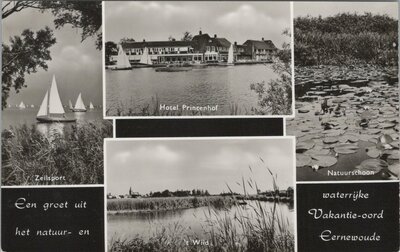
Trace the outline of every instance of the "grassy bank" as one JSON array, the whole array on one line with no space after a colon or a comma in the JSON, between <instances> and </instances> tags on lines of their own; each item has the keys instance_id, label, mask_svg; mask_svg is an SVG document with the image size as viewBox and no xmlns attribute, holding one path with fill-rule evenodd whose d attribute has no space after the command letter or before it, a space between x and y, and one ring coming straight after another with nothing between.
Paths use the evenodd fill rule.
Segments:
<instances>
[{"instance_id":1,"label":"grassy bank","mask_svg":"<svg viewBox=\"0 0 400 252\"><path fill-rule=\"evenodd\" d=\"M36 129L36 125L23 125L19 127L12 127L8 130L2 131L2 185L62 184L92 184L103 183L103 138L112 137L112 124L108 121L95 121L77 125L76 124L66 125L63 134L55 133L49 137L44 135ZM44 180L40 181L36 179L43 176L62 178L53 182Z\"/></svg>"},{"instance_id":2,"label":"grassy bank","mask_svg":"<svg viewBox=\"0 0 400 252\"><path fill-rule=\"evenodd\" d=\"M294 40L295 66L323 65L344 65L369 64L387 66L393 65L397 66L397 41L398 21L386 15L374 15L370 13L360 14L341 13L334 16L326 17L316 17L308 16L294 18Z\"/></svg>"},{"instance_id":3,"label":"grassy bank","mask_svg":"<svg viewBox=\"0 0 400 252\"><path fill-rule=\"evenodd\" d=\"M218 208L222 208L232 206L235 201L230 197L215 196L197 197L189 196L191 197L175 197L153 198L122 199L109 199L107 202L107 211L118 212L141 211L155 211L172 210L192 208L206 206L210 206Z\"/></svg>"}]
</instances>

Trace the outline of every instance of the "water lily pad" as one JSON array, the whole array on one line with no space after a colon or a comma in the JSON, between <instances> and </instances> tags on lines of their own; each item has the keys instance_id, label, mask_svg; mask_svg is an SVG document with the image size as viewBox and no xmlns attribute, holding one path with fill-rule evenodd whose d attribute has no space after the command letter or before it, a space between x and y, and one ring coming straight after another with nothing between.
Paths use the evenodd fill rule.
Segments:
<instances>
[{"instance_id":1,"label":"water lily pad","mask_svg":"<svg viewBox=\"0 0 400 252\"><path fill-rule=\"evenodd\" d=\"M303 167L311 164L312 159L311 158L311 157L304 154L296 154L296 167Z\"/></svg>"},{"instance_id":2,"label":"water lily pad","mask_svg":"<svg viewBox=\"0 0 400 252\"><path fill-rule=\"evenodd\" d=\"M392 128L396 125L395 124L390 122L386 122L382 123L378 126L381 126L379 127L385 129Z\"/></svg>"},{"instance_id":3,"label":"water lily pad","mask_svg":"<svg viewBox=\"0 0 400 252\"><path fill-rule=\"evenodd\" d=\"M381 152L382 151L378 150L375 146L371 146L373 147L370 147L366 149L366 153L369 157L374 158L378 158L380 156Z\"/></svg>"},{"instance_id":4,"label":"water lily pad","mask_svg":"<svg viewBox=\"0 0 400 252\"><path fill-rule=\"evenodd\" d=\"M385 150L383 153L388 155L387 159L394 160L399 160L400 158L400 154L399 150Z\"/></svg>"},{"instance_id":5,"label":"water lily pad","mask_svg":"<svg viewBox=\"0 0 400 252\"><path fill-rule=\"evenodd\" d=\"M393 142L393 138L389 135L385 134L383 135L379 138L379 142L383 144L391 144L389 143Z\"/></svg>"},{"instance_id":6,"label":"water lily pad","mask_svg":"<svg viewBox=\"0 0 400 252\"><path fill-rule=\"evenodd\" d=\"M311 140L307 140L305 141L304 141L297 143L296 148L296 152L303 152L310 149L314 147L315 143L315 142Z\"/></svg>"},{"instance_id":7,"label":"water lily pad","mask_svg":"<svg viewBox=\"0 0 400 252\"><path fill-rule=\"evenodd\" d=\"M323 140L324 143L327 144L332 144L337 142L340 140L336 137L325 137Z\"/></svg>"},{"instance_id":8,"label":"water lily pad","mask_svg":"<svg viewBox=\"0 0 400 252\"><path fill-rule=\"evenodd\" d=\"M298 109L298 112L301 113L307 113L311 110L305 109Z\"/></svg>"},{"instance_id":9,"label":"water lily pad","mask_svg":"<svg viewBox=\"0 0 400 252\"><path fill-rule=\"evenodd\" d=\"M381 131L382 130L376 129L369 129L368 132L372 134L379 134Z\"/></svg>"},{"instance_id":10,"label":"water lily pad","mask_svg":"<svg viewBox=\"0 0 400 252\"><path fill-rule=\"evenodd\" d=\"M318 155L328 155L330 151L328 150L330 149L323 149L321 145L321 149L316 149L315 147L312 149L305 152L304 154L311 156L313 159L313 156ZM316 147L318 146L320 145L316 145Z\"/></svg>"},{"instance_id":11,"label":"water lily pad","mask_svg":"<svg viewBox=\"0 0 400 252\"><path fill-rule=\"evenodd\" d=\"M357 145L353 144L339 144L334 147L334 151L337 153L342 154L349 154L356 153L359 147Z\"/></svg>"},{"instance_id":12,"label":"water lily pad","mask_svg":"<svg viewBox=\"0 0 400 252\"><path fill-rule=\"evenodd\" d=\"M349 142L354 143L359 141L359 137L355 135L350 134L346 134L344 135L339 138L340 142L344 143Z\"/></svg>"},{"instance_id":13,"label":"water lily pad","mask_svg":"<svg viewBox=\"0 0 400 252\"><path fill-rule=\"evenodd\" d=\"M317 165L320 167L329 167L334 165L337 163L337 159L335 157L328 155L315 155L313 156L312 157L312 165Z\"/></svg>"},{"instance_id":14,"label":"water lily pad","mask_svg":"<svg viewBox=\"0 0 400 252\"><path fill-rule=\"evenodd\" d=\"M398 140L394 141L389 144L395 148L399 149L400 141Z\"/></svg>"},{"instance_id":15,"label":"water lily pad","mask_svg":"<svg viewBox=\"0 0 400 252\"><path fill-rule=\"evenodd\" d=\"M367 171L371 171L375 174L379 173L382 169L387 169L388 167L388 163L380 159L366 159L368 160L364 160L360 165L356 166L357 169Z\"/></svg>"},{"instance_id":16,"label":"water lily pad","mask_svg":"<svg viewBox=\"0 0 400 252\"><path fill-rule=\"evenodd\" d=\"M392 164L388 166L388 170L398 177L399 177L400 165L400 163L394 163L396 164Z\"/></svg>"}]
</instances>

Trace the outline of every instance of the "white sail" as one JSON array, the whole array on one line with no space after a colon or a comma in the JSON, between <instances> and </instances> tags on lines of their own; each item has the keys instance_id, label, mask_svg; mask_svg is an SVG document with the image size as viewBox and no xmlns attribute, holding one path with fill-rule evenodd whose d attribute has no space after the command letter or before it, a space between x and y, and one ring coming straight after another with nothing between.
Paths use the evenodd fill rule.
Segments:
<instances>
[{"instance_id":1,"label":"white sail","mask_svg":"<svg viewBox=\"0 0 400 252\"><path fill-rule=\"evenodd\" d=\"M47 116L48 114L48 92L47 90L43 100L41 104L37 115L38 117L41 116Z\"/></svg>"},{"instance_id":2,"label":"white sail","mask_svg":"<svg viewBox=\"0 0 400 252\"><path fill-rule=\"evenodd\" d=\"M86 108L82 99L81 94L80 92L79 95L76 101L74 109L86 110Z\"/></svg>"},{"instance_id":3,"label":"white sail","mask_svg":"<svg viewBox=\"0 0 400 252\"><path fill-rule=\"evenodd\" d=\"M127 68L131 67L131 65L129 61L128 57L123 50L122 46L120 44L119 47L117 59L117 63L116 67L119 68Z\"/></svg>"},{"instance_id":4,"label":"white sail","mask_svg":"<svg viewBox=\"0 0 400 252\"><path fill-rule=\"evenodd\" d=\"M65 112L59 95L55 77L53 74L53 78L52 83L50 88L49 101L49 114L64 114Z\"/></svg>"},{"instance_id":5,"label":"white sail","mask_svg":"<svg viewBox=\"0 0 400 252\"><path fill-rule=\"evenodd\" d=\"M35 107L33 103L31 106L31 108L34 108Z\"/></svg>"},{"instance_id":6,"label":"white sail","mask_svg":"<svg viewBox=\"0 0 400 252\"><path fill-rule=\"evenodd\" d=\"M69 109L71 109L72 111L73 107L71 100L69 100Z\"/></svg>"},{"instance_id":7,"label":"white sail","mask_svg":"<svg viewBox=\"0 0 400 252\"><path fill-rule=\"evenodd\" d=\"M151 65L153 64L150 56L148 52L148 48L146 47L145 47L142 55L141 56L140 63L142 64Z\"/></svg>"},{"instance_id":8,"label":"white sail","mask_svg":"<svg viewBox=\"0 0 400 252\"><path fill-rule=\"evenodd\" d=\"M94 107L91 101L89 107L91 110L95 108Z\"/></svg>"},{"instance_id":9,"label":"white sail","mask_svg":"<svg viewBox=\"0 0 400 252\"><path fill-rule=\"evenodd\" d=\"M21 109L25 109L26 107L24 103L23 102L22 100L18 107Z\"/></svg>"},{"instance_id":10,"label":"white sail","mask_svg":"<svg viewBox=\"0 0 400 252\"><path fill-rule=\"evenodd\" d=\"M233 44L231 44L231 45L228 52L228 58L227 63L229 64L233 64L234 60Z\"/></svg>"}]
</instances>

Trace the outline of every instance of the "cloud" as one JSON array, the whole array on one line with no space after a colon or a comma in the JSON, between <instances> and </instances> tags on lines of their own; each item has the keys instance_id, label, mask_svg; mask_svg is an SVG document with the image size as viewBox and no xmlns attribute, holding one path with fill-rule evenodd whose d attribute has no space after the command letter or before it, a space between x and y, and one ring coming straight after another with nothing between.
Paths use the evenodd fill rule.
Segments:
<instances>
[{"instance_id":1,"label":"cloud","mask_svg":"<svg viewBox=\"0 0 400 252\"><path fill-rule=\"evenodd\" d=\"M156 163L157 165L161 164L172 163L176 162L180 160L180 155L176 152L173 151L169 148L161 144L153 146L140 146L139 148L135 148L127 151L121 151L115 154L113 160L121 164L128 164L128 163L132 164L137 163L135 164L142 163L147 164Z\"/></svg>"},{"instance_id":2,"label":"cloud","mask_svg":"<svg viewBox=\"0 0 400 252\"><path fill-rule=\"evenodd\" d=\"M226 26L230 28L232 27L249 28L249 29L272 22L273 20L269 15L264 14L257 11L254 6L248 5L247 4L240 6L237 10L228 13L218 18L217 21L218 25Z\"/></svg>"}]
</instances>

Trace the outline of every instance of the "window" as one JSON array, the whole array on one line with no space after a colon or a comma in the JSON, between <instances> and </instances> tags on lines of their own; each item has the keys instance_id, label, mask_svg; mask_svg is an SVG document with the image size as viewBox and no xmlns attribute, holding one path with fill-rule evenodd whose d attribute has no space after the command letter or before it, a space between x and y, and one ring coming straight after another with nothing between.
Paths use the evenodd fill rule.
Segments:
<instances>
[{"instance_id":1,"label":"window","mask_svg":"<svg viewBox=\"0 0 400 252\"><path fill-rule=\"evenodd\" d=\"M215 51L215 46L212 46L211 49L213 51Z\"/></svg>"},{"instance_id":2,"label":"window","mask_svg":"<svg viewBox=\"0 0 400 252\"><path fill-rule=\"evenodd\" d=\"M210 51L210 46L207 46L206 49L206 51Z\"/></svg>"}]
</instances>

